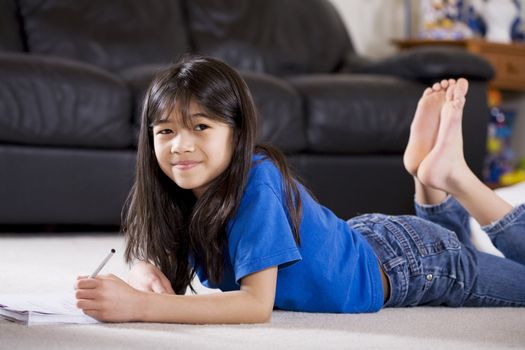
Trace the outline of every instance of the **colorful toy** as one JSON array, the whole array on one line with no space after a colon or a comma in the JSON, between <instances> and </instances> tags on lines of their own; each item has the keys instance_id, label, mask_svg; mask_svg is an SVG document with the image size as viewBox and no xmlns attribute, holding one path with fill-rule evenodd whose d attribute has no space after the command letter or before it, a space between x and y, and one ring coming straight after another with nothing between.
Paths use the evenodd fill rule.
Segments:
<instances>
[{"instance_id":1,"label":"colorful toy","mask_svg":"<svg viewBox=\"0 0 525 350\"><path fill-rule=\"evenodd\" d=\"M525 180L525 170L515 169L515 155L510 145L510 141L512 133L512 126L515 115L515 111L500 107L501 101L501 94L498 90L490 89L488 96L488 100L490 108L490 119L488 127L487 154L485 161L484 176L485 182L496 185L503 185L505 186L517 183Z\"/></svg>"},{"instance_id":2,"label":"colorful toy","mask_svg":"<svg viewBox=\"0 0 525 350\"><path fill-rule=\"evenodd\" d=\"M452 40L463 39L472 37L472 31L462 19L463 0L423 0L421 3L421 9L422 27L418 37L423 39Z\"/></svg>"}]
</instances>

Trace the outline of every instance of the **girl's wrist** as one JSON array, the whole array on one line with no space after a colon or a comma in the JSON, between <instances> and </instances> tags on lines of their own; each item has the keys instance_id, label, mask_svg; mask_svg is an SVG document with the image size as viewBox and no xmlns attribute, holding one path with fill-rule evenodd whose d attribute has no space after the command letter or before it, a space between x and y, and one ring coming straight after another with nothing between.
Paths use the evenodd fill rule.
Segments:
<instances>
[{"instance_id":1,"label":"girl's wrist","mask_svg":"<svg viewBox=\"0 0 525 350\"><path fill-rule=\"evenodd\" d=\"M168 294L161 294L153 292L140 292L136 304L136 317L137 321L146 322L166 322L177 323L181 320L176 316L181 316L173 311L178 309L174 304L178 302L180 296Z\"/></svg>"},{"instance_id":2,"label":"girl's wrist","mask_svg":"<svg viewBox=\"0 0 525 350\"><path fill-rule=\"evenodd\" d=\"M136 322L140 322L147 321L148 316L147 313L148 307L149 294L153 294L153 293L141 291L136 291L136 300L134 304L133 309L132 321Z\"/></svg>"}]
</instances>

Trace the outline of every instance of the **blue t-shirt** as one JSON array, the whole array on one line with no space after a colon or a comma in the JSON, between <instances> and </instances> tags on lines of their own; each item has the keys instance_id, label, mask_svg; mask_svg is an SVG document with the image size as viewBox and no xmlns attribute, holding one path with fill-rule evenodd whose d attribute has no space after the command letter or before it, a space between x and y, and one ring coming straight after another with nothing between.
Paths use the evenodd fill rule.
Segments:
<instances>
[{"instance_id":1,"label":"blue t-shirt","mask_svg":"<svg viewBox=\"0 0 525 350\"><path fill-rule=\"evenodd\" d=\"M345 221L340 219L332 212L315 201L301 185L299 187L303 208L303 214L300 226L301 244L299 248L294 239L290 221L288 220L281 175L277 167L269 160L256 154L238 212L227 226L227 248L225 252L223 281L217 285L209 282L201 266L195 267L202 284L210 288L218 288L224 291L239 290L241 279L250 274L274 266L278 267L275 307L286 310L313 312L333 312L348 313L371 312L379 310L383 304L383 291L379 267L373 249L358 232L352 230Z\"/></svg>"}]
</instances>

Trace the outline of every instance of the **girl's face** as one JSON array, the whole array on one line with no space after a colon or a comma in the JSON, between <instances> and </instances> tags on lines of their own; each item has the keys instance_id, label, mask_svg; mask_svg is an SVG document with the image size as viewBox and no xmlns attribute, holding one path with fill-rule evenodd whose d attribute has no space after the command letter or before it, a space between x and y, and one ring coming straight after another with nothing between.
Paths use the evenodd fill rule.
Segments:
<instances>
[{"instance_id":1,"label":"girl's face","mask_svg":"<svg viewBox=\"0 0 525 350\"><path fill-rule=\"evenodd\" d=\"M179 186L184 189L190 189L198 199L205 191L210 183L228 167L232 158L233 146L233 129L228 125L210 117L196 102L191 101L189 105L189 113L191 117L191 128L184 126L180 115L170 115L168 119L153 126L154 150L159 165L163 172Z\"/></svg>"}]
</instances>

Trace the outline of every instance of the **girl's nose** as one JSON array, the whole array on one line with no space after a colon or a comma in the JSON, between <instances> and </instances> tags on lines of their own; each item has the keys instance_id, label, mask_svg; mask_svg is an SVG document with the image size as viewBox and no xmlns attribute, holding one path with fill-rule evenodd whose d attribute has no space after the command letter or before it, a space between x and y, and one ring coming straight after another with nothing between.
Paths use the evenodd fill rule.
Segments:
<instances>
[{"instance_id":1,"label":"girl's nose","mask_svg":"<svg viewBox=\"0 0 525 350\"><path fill-rule=\"evenodd\" d=\"M180 130L175 137L174 136L171 142L171 153L175 153L194 152L194 142L192 133L186 130Z\"/></svg>"}]
</instances>

